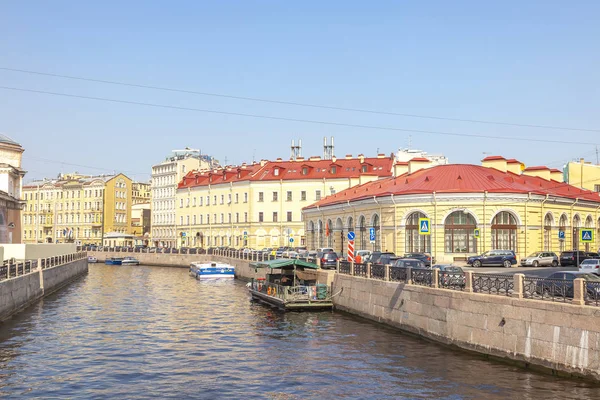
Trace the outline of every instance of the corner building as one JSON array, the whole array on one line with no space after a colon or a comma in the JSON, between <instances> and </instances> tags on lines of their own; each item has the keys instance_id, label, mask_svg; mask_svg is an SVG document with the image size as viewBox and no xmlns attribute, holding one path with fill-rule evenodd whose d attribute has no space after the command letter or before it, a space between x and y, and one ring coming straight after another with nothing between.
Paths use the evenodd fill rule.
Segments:
<instances>
[{"instance_id":1,"label":"corner building","mask_svg":"<svg viewBox=\"0 0 600 400\"><path fill-rule=\"evenodd\" d=\"M328 197L303 209L308 248L330 246L345 253L344 243L335 239L345 237L348 231L356 232L355 249L392 251L399 255L411 252L427 252L432 254L439 264L465 260L470 256L494 249L514 250L519 258L536 251L548 251L559 252L572 249L595 250L600 244L600 194L562 183L562 171L541 166L526 168L517 160L494 156L482 160L482 166L459 164L431 166L431 161L420 157L394 165L394 176L348 189ZM581 228L592 228L595 234L592 244L579 242ZM420 234L420 218L428 218L430 223L429 234ZM333 226L333 235L326 236L323 226ZM375 230L375 242L371 243L369 235L370 227Z\"/></svg>"},{"instance_id":2,"label":"corner building","mask_svg":"<svg viewBox=\"0 0 600 400\"><path fill-rule=\"evenodd\" d=\"M183 178L177 189L176 212L177 232L180 246L200 247L223 246L258 248L305 245L306 241L301 209L324 197L354 186L391 176L393 158L381 154L376 157L368 158L361 155L355 158L348 154L344 159L312 157L306 160L301 156L291 161L276 160L213 170L208 172L192 171Z\"/></svg>"}]
</instances>

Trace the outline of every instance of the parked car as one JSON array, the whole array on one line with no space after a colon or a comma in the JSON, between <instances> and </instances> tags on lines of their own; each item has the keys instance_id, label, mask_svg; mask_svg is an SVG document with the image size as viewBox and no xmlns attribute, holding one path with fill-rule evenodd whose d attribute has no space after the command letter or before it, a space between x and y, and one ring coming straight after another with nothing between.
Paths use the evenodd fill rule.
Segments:
<instances>
[{"instance_id":1,"label":"parked car","mask_svg":"<svg viewBox=\"0 0 600 400\"><path fill-rule=\"evenodd\" d=\"M561 266L577 266L587 259L592 257L587 256L587 252L574 250L575 251L565 251L560 254L559 262Z\"/></svg>"},{"instance_id":2,"label":"parked car","mask_svg":"<svg viewBox=\"0 0 600 400\"><path fill-rule=\"evenodd\" d=\"M386 252L374 251L370 256L366 262L368 262L374 264L380 264L379 259L384 255L390 256L392 257L396 257L394 253L392 252Z\"/></svg>"},{"instance_id":3,"label":"parked car","mask_svg":"<svg viewBox=\"0 0 600 400\"><path fill-rule=\"evenodd\" d=\"M555 253L551 252L536 252L529 255L528 257L521 259L521 266L531 266L535 267L542 266L548 266L557 267L559 264L558 257Z\"/></svg>"},{"instance_id":4,"label":"parked car","mask_svg":"<svg viewBox=\"0 0 600 400\"><path fill-rule=\"evenodd\" d=\"M435 265L432 267L440 270L439 280L440 286L454 286L465 287L466 283L466 279L464 271L461 267L456 266L452 265Z\"/></svg>"},{"instance_id":5,"label":"parked car","mask_svg":"<svg viewBox=\"0 0 600 400\"><path fill-rule=\"evenodd\" d=\"M586 253L588 257L588 258L599 259L600 259L600 254L596 252L588 252Z\"/></svg>"},{"instance_id":6,"label":"parked car","mask_svg":"<svg viewBox=\"0 0 600 400\"><path fill-rule=\"evenodd\" d=\"M419 269L427 269L427 268L423 261L416 259L401 258L397 258L392 265L392 267L408 268Z\"/></svg>"},{"instance_id":7,"label":"parked car","mask_svg":"<svg viewBox=\"0 0 600 400\"><path fill-rule=\"evenodd\" d=\"M434 263L435 265L435 258L430 255L431 254L425 253L408 253L403 256L403 258L405 258L418 259L424 262L426 266L431 267Z\"/></svg>"},{"instance_id":8,"label":"parked car","mask_svg":"<svg viewBox=\"0 0 600 400\"><path fill-rule=\"evenodd\" d=\"M339 258L336 252L321 252L317 254L320 259L321 263L321 268L326 269L335 269L337 265L337 262Z\"/></svg>"},{"instance_id":9,"label":"parked car","mask_svg":"<svg viewBox=\"0 0 600 400\"><path fill-rule=\"evenodd\" d=\"M600 275L600 259L587 259L582 262L579 267L579 272L592 273L597 274L595 275Z\"/></svg>"},{"instance_id":10,"label":"parked car","mask_svg":"<svg viewBox=\"0 0 600 400\"><path fill-rule=\"evenodd\" d=\"M393 253L383 253L379 258L376 263L377 264L384 265L393 264L398 257Z\"/></svg>"},{"instance_id":11,"label":"parked car","mask_svg":"<svg viewBox=\"0 0 600 400\"><path fill-rule=\"evenodd\" d=\"M535 292L540 295L555 295L567 297L574 297L574 279L581 278L586 281L585 289L588 296L594 299L600 298L600 279L597 275L585 272L573 271L563 271L559 272L556 272L547 277L547 281L543 279L537 281Z\"/></svg>"},{"instance_id":12,"label":"parked car","mask_svg":"<svg viewBox=\"0 0 600 400\"><path fill-rule=\"evenodd\" d=\"M334 249L332 248L319 248L318 247L317 252L321 253L322 251L322 253L329 252L334 252Z\"/></svg>"},{"instance_id":13,"label":"parked car","mask_svg":"<svg viewBox=\"0 0 600 400\"><path fill-rule=\"evenodd\" d=\"M298 257L298 253L294 251L287 250L282 253L282 258L294 258Z\"/></svg>"},{"instance_id":14,"label":"parked car","mask_svg":"<svg viewBox=\"0 0 600 400\"><path fill-rule=\"evenodd\" d=\"M517 263L516 254L511 250L491 250L482 254L483 255L468 257L467 264L477 268L483 266L502 266L508 268Z\"/></svg>"}]
</instances>

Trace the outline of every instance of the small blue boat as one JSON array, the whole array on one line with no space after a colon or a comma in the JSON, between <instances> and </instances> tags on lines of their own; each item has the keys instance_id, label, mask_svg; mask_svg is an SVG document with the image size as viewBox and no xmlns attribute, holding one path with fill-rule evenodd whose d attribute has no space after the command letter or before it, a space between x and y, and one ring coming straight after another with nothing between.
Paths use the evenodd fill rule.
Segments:
<instances>
[{"instance_id":1,"label":"small blue boat","mask_svg":"<svg viewBox=\"0 0 600 400\"><path fill-rule=\"evenodd\" d=\"M106 265L122 265L123 258L112 257L106 259L105 262Z\"/></svg>"},{"instance_id":2,"label":"small blue boat","mask_svg":"<svg viewBox=\"0 0 600 400\"><path fill-rule=\"evenodd\" d=\"M227 264L214 262L204 263L196 262L192 262L190 268L190 275L194 276L197 279L231 278L235 278L235 267Z\"/></svg>"}]
</instances>

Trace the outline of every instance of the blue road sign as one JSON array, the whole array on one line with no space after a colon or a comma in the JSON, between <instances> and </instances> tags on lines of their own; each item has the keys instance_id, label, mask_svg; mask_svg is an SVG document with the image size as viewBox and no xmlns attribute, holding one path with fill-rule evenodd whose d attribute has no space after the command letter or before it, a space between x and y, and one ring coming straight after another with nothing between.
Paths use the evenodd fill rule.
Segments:
<instances>
[{"instance_id":1,"label":"blue road sign","mask_svg":"<svg viewBox=\"0 0 600 400\"><path fill-rule=\"evenodd\" d=\"M565 231L559 230L558 233L558 237L560 240L564 240L565 238Z\"/></svg>"},{"instance_id":2,"label":"blue road sign","mask_svg":"<svg viewBox=\"0 0 600 400\"><path fill-rule=\"evenodd\" d=\"M373 228L369 228L370 241L375 241L376 239L375 228L371 227Z\"/></svg>"},{"instance_id":3,"label":"blue road sign","mask_svg":"<svg viewBox=\"0 0 600 400\"><path fill-rule=\"evenodd\" d=\"M593 229L581 229L580 237L582 242L584 242L588 243L593 241L594 237L594 233Z\"/></svg>"},{"instance_id":4,"label":"blue road sign","mask_svg":"<svg viewBox=\"0 0 600 400\"><path fill-rule=\"evenodd\" d=\"M348 240L354 240L355 238L355 232L351 231L349 232L348 232L347 236Z\"/></svg>"},{"instance_id":5,"label":"blue road sign","mask_svg":"<svg viewBox=\"0 0 600 400\"><path fill-rule=\"evenodd\" d=\"M480 235L481 233L479 228L475 228L474 231L474 237L476 238L480 238Z\"/></svg>"},{"instance_id":6,"label":"blue road sign","mask_svg":"<svg viewBox=\"0 0 600 400\"><path fill-rule=\"evenodd\" d=\"M292 243L294 242L294 238L289 238L289 242Z\"/></svg>"},{"instance_id":7,"label":"blue road sign","mask_svg":"<svg viewBox=\"0 0 600 400\"><path fill-rule=\"evenodd\" d=\"M430 227L430 219L428 218L419 218L419 234L424 235L429 235L431 234Z\"/></svg>"}]
</instances>

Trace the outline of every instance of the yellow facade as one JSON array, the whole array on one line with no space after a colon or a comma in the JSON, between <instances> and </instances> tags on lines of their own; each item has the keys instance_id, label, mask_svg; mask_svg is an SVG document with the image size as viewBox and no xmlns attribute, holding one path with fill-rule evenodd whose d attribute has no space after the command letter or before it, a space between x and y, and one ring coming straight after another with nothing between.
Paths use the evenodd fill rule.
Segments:
<instances>
[{"instance_id":1,"label":"yellow facade","mask_svg":"<svg viewBox=\"0 0 600 400\"><path fill-rule=\"evenodd\" d=\"M131 206L131 180L124 175L94 177L71 174L59 176L59 179L34 182L23 186L23 196L26 203L23 213L23 243L58 242L72 242L84 244L101 244L103 234L112 230L128 233L130 225L129 218Z\"/></svg>"},{"instance_id":2,"label":"yellow facade","mask_svg":"<svg viewBox=\"0 0 600 400\"><path fill-rule=\"evenodd\" d=\"M574 186L597 192L600 192L600 165L596 165L589 162L585 162L583 158L578 162L569 162L564 169L565 178L568 183Z\"/></svg>"},{"instance_id":3,"label":"yellow facade","mask_svg":"<svg viewBox=\"0 0 600 400\"><path fill-rule=\"evenodd\" d=\"M150 184L141 182L132 182L132 204L150 203L151 193Z\"/></svg>"}]
</instances>

